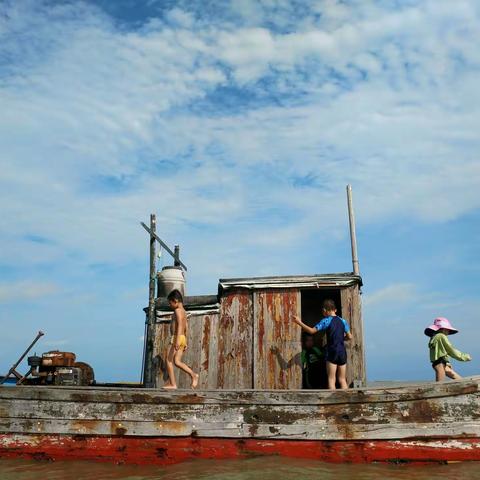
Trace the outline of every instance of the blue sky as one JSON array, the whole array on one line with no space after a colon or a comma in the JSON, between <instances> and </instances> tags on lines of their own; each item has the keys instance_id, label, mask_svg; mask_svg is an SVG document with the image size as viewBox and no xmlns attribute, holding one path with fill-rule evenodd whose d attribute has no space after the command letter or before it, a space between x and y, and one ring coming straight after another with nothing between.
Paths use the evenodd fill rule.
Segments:
<instances>
[{"instance_id":1,"label":"blue sky","mask_svg":"<svg viewBox=\"0 0 480 480\"><path fill-rule=\"evenodd\" d=\"M1 368L7 369L40 327L47 332L37 351L57 348L75 351L80 359L93 365L100 380L138 380L140 372L144 318L142 309L147 303L148 239L138 223L157 213L160 234L169 244L180 243L188 270L189 294L214 294L219 277L315 273L351 270L344 185L353 184L362 275L368 370L369 379L431 379L423 328L436 316L447 316L461 331L454 338L457 347L472 354L474 361L457 367L464 375L479 373L478 360L480 197L479 131L480 127L480 5L474 1L248 1L161 1L151 0L85 1L7 0L0 3L0 284Z\"/></svg>"}]
</instances>

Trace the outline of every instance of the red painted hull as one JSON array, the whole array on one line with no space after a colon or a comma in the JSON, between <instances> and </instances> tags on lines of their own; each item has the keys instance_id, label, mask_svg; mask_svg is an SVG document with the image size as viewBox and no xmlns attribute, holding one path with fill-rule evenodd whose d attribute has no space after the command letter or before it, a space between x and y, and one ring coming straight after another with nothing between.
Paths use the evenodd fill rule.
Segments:
<instances>
[{"instance_id":1,"label":"red painted hull","mask_svg":"<svg viewBox=\"0 0 480 480\"><path fill-rule=\"evenodd\" d=\"M266 455L279 455L292 458L313 459L330 462L366 463L373 462L415 462L480 461L480 438L472 438L417 440L345 441L319 441L269 440L248 439L244 440L211 438L171 437L152 438L140 437L75 436L67 435L36 435L0 434L0 457L17 457L44 460L84 460L131 464L153 464L166 465L194 459L235 459Z\"/></svg>"}]
</instances>

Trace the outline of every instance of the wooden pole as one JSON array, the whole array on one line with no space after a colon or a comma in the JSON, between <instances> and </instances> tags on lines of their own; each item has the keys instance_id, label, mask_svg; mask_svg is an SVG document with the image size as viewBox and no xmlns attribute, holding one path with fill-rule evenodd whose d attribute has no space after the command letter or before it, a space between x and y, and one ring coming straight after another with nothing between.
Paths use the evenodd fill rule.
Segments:
<instances>
[{"instance_id":1,"label":"wooden pole","mask_svg":"<svg viewBox=\"0 0 480 480\"><path fill-rule=\"evenodd\" d=\"M347 187L347 192L348 210L350 231L351 247L352 255L353 273L356 275L360 275L358 256L357 247L356 233L355 226L355 220L353 208L352 192L352 188L350 184Z\"/></svg>"},{"instance_id":2,"label":"wooden pole","mask_svg":"<svg viewBox=\"0 0 480 480\"><path fill-rule=\"evenodd\" d=\"M147 319L144 366L144 386L149 388L154 387L154 381L152 368L153 364L154 331L155 321L155 296L156 274L156 214L150 214L150 257L149 280L149 299Z\"/></svg>"}]
</instances>

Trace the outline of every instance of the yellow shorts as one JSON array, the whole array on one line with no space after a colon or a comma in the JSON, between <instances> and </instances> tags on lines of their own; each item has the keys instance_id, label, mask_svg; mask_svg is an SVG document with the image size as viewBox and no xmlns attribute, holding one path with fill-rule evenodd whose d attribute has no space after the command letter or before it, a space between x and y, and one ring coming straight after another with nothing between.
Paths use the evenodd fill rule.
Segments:
<instances>
[{"instance_id":1,"label":"yellow shorts","mask_svg":"<svg viewBox=\"0 0 480 480\"><path fill-rule=\"evenodd\" d=\"M178 338L179 342L178 340L179 347L184 349L187 348L187 343L186 336L184 335L179 335ZM175 346L177 343L177 338L176 336L172 336L170 341L170 345L171 344Z\"/></svg>"}]
</instances>

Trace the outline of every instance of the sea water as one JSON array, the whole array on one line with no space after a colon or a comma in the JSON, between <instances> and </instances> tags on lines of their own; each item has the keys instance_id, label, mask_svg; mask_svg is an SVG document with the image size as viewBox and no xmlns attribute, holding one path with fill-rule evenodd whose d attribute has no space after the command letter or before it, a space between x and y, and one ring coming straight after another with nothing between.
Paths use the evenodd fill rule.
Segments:
<instances>
[{"instance_id":1,"label":"sea water","mask_svg":"<svg viewBox=\"0 0 480 480\"><path fill-rule=\"evenodd\" d=\"M467 462L442 465L434 464L430 465L348 464L330 464L321 462L279 458L280 457L264 457L244 460L197 460L171 466L146 466L118 465L90 462L53 462L31 461L16 459L0 459L0 480L91 480L197 480L201 479L218 480L360 480L372 479L381 480L385 479L400 480L471 480L480 479L480 463Z\"/></svg>"}]
</instances>

